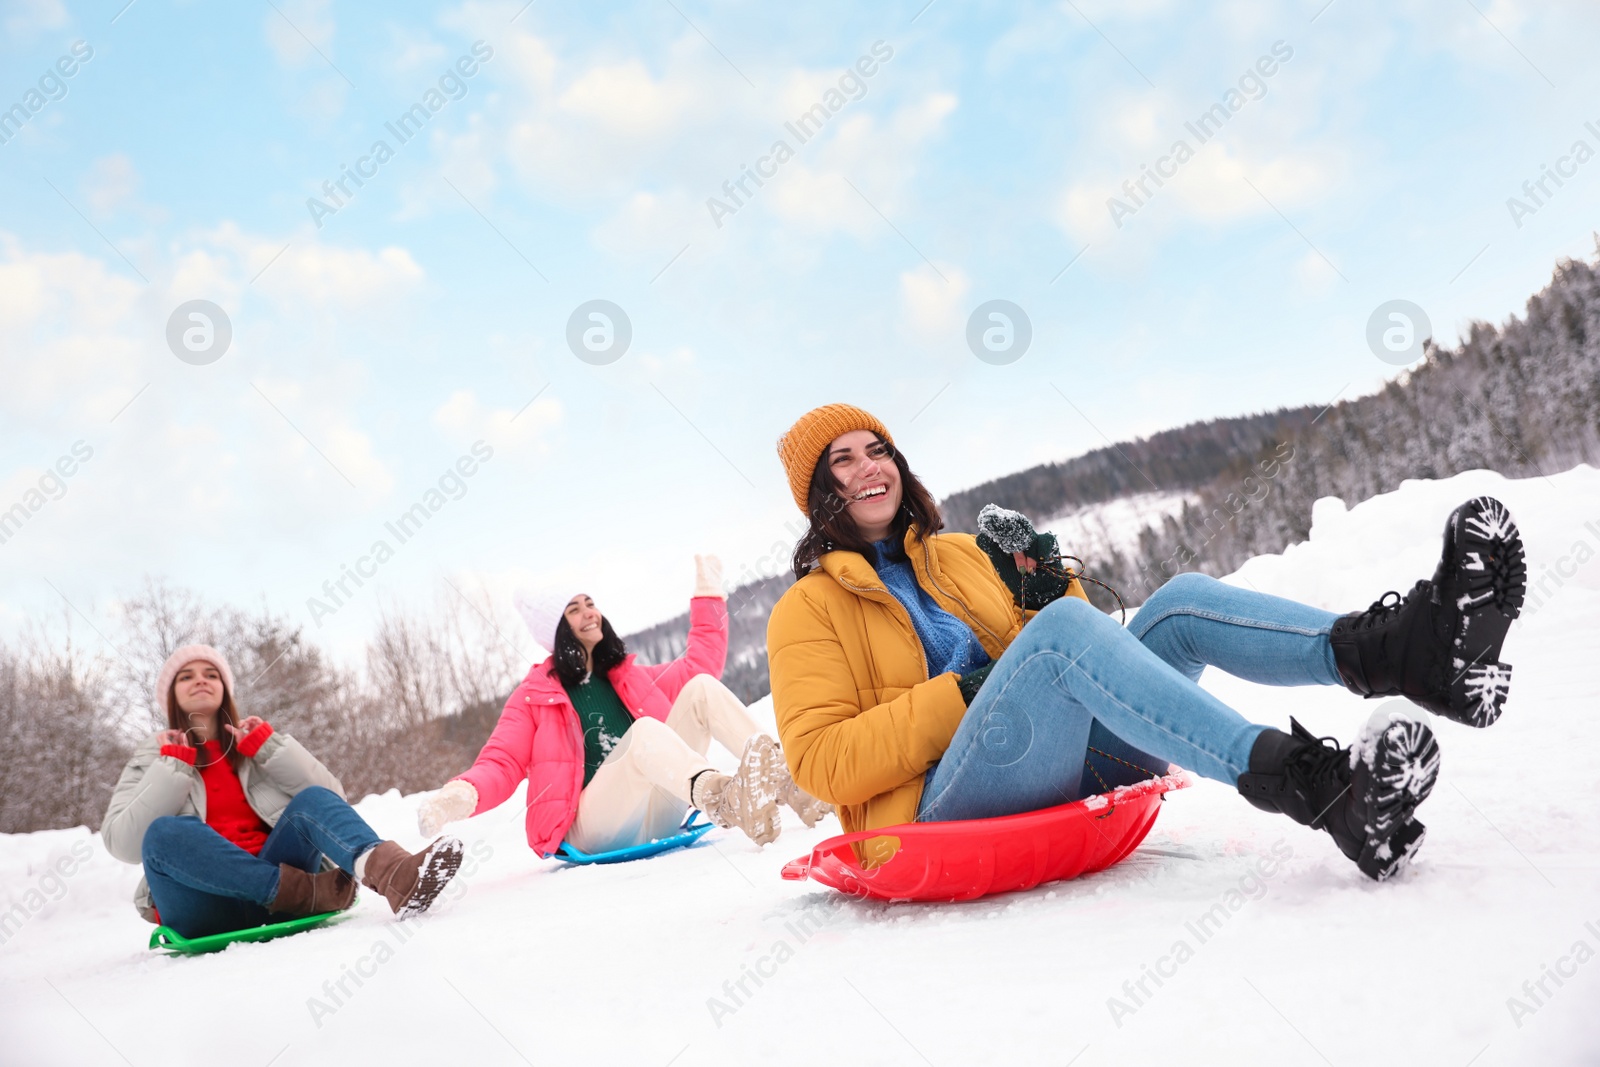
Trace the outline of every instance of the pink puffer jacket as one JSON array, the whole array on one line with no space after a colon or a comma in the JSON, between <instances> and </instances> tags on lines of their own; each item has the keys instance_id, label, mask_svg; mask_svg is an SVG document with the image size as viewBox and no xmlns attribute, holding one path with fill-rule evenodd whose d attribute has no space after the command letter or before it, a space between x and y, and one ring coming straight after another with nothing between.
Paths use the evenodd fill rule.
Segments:
<instances>
[{"instance_id":1,"label":"pink puffer jacket","mask_svg":"<svg viewBox=\"0 0 1600 1067\"><path fill-rule=\"evenodd\" d=\"M527 779L526 832L530 847L543 856L555 852L576 815L585 767L583 736L578 716L554 671L553 656L534 666L507 701L496 727L471 768L458 778L472 784L478 793L477 815L503 803L523 779ZM610 682L635 719L645 716L665 721L676 697L688 681L701 673L720 678L724 667L728 641L728 617L725 602L719 597L692 598L686 654L667 664L650 666L636 663L632 654L608 674Z\"/></svg>"}]
</instances>

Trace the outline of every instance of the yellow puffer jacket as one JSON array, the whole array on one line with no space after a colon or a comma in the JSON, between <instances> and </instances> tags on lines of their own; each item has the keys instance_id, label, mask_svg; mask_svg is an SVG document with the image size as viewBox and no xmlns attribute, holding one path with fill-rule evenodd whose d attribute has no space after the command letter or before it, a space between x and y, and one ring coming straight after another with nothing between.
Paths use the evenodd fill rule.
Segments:
<instances>
[{"instance_id":1,"label":"yellow puffer jacket","mask_svg":"<svg viewBox=\"0 0 1600 1067\"><path fill-rule=\"evenodd\" d=\"M966 709L953 671L929 679L926 657L908 614L860 553L834 550L821 556L819 567L794 584L773 609L768 624L767 645L776 720L790 772L801 789L837 806L846 832L914 822L926 772L945 752ZM991 658L998 659L1032 613L1023 613L971 534L945 534L918 541L914 526L903 543L919 584L945 610L968 624ZM1087 599L1076 579L1068 592Z\"/></svg>"}]
</instances>

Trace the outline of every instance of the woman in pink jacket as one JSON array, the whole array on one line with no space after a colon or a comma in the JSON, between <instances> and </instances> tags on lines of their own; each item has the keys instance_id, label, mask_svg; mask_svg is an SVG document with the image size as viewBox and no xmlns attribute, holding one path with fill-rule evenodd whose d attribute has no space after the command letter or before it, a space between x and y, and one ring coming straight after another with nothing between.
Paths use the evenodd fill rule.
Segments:
<instances>
[{"instance_id":1,"label":"woman in pink jacket","mask_svg":"<svg viewBox=\"0 0 1600 1067\"><path fill-rule=\"evenodd\" d=\"M470 770L449 782L419 808L419 827L435 827L497 807L527 779L526 830L529 846L542 855L550 855L565 841L590 854L644 843L675 833L690 806L701 809L720 827L736 827L761 846L779 835L778 803L785 803L811 827L831 808L795 787L775 740L760 731L739 699L720 682L728 644L728 620L717 557L696 556L697 582L690 604L690 628L685 655L664 665L639 665L587 594L517 595L517 606L537 641L553 654L533 668L510 697L492 734ZM712 738L740 757L739 770L732 776L715 771L705 759Z\"/></svg>"}]
</instances>

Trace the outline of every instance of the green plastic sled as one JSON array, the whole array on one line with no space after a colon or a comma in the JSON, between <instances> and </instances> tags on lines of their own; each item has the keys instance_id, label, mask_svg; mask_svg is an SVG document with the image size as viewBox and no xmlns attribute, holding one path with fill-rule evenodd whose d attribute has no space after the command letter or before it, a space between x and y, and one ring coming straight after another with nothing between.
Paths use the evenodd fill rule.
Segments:
<instances>
[{"instance_id":1,"label":"green plastic sled","mask_svg":"<svg viewBox=\"0 0 1600 1067\"><path fill-rule=\"evenodd\" d=\"M328 924L345 916L347 912L332 912L195 938L186 938L163 924L152 933L149 943L149 949L184 955L197 955L221 950L234 943L264 941L298 933Z\"/></svg>"}]
</instances>

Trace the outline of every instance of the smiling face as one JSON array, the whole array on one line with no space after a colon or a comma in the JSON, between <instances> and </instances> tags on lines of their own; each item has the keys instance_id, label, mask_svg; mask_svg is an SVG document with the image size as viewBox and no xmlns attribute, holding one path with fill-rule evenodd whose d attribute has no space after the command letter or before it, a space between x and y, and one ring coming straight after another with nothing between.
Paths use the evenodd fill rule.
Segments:
<instances>
[{"instance_id":1,"label":"smiling face","mask_svg":"<svg viewBox=\"0 0 1600 1067\"><path fill-rule=\"evenodd\" d=\"M224 686L220 670L207 660L194 660L180 668L174 679L173 690L179 709L202 736L210 736L213 722L224 698Z\"/></svg>"},{"instance_id":2,"label":"smiling face","mask_svg":"<svg viewBox=\"0 0 1600 1067\"><path fill-rule=\"evenodd\" d=\"M564 610L564 618L578 640L586 650L591 651L603 639L602 615L588 595L580 594L575 596L569 601Z\"/></svg>"},{"instance_id":3,"label":"smiling face","mask_svg":"<svg viewBox=\"0 0 1600 1067\"><path fill-rule=\"evenodd\" d=\"M842 435L831 442L825 454L825 462L839 488L838 493L846 502L847 510L862 536L873 542L887 537L902 500L902 483L892 447L869 430L857 430Z\"/></svg>"}]
</instances>

